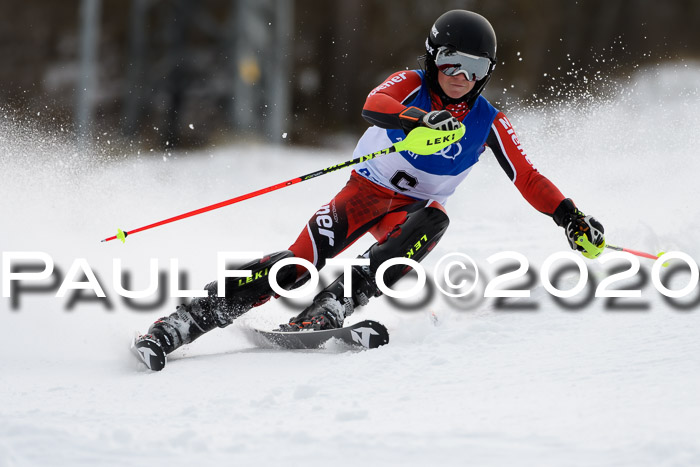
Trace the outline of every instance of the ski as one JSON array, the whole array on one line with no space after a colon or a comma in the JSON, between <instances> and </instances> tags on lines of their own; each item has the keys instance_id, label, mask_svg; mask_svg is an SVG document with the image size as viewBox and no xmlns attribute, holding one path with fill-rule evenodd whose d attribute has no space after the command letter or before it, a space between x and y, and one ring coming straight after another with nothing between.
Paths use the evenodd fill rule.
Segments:
<instances>
[{"instance_id":1,"label":"ski","mask_svg":"<svg viewBox=\"0 0 700 467\"><path fill-rule=\"evenodd\" d=\"M385 326L375 321L365 320L348 327L326 330L313 330L285 331L277 330L267 331L255 329L256 333L269 343L288 349L311 349L318 348L330 339L335 338L349 345L365 348L376 348L389 342L389 334Z\"/></svg>"},{"instance_id":2,"label":"ski","mask_svg":"<svg viewBox=\"0 0 700 467\"><path fill-rule=\"evenodd\" d=\"M159 371L164 368L167 362L166 354L158 342L150 335L143 335L137 337L132 341L131 350L138 360L146 365L146 367L153 371Z\"/></svg>"},{"instance_id":3,"label":"ski","mask_svg":"<svg viewBox=\"0 0 700 467\"><path fill-rule=\"evenodd\" d=\"M288 349L312 349L321 347L324 343L333 338L355 347L371 349L387 344L389 340L389 334L385 326L375 321L365 320L348 327L326 330L282 331L278 330L268 331L254 329L255 333L271 344ZM132 341L131 350L137 359L152 371L160 371L166 366L167 357L163 349L152 335L140 335Z\"/></svg>"}]
</instances>

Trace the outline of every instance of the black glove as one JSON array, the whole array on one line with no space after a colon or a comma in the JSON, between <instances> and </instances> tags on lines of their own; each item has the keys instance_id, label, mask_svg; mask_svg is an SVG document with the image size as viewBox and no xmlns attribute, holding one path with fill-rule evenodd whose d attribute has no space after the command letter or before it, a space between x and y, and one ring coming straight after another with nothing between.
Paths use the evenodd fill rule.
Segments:
<instances>
[{"instance_id":1,"label":"black glove","mask_svg":"<svg viewBox=\"0 0 700 467\"><path fill-rule=\"evenodd\" d=\"M439 111L433 111L426 114L422 119L422 125L432 129L435 129L443 131L451 131L457 129L461 124L457 118L453 117L449 111L445 110L441 110Z\"/></svg>"},{"instance_id":2,"label":"black glove","mask_svg":"<svg viewBox=\"0 0 700 467\"><path fill-rule=\"evenodd\" d=\"M450 131L459 128L461 123L446 110L426 112L416 107L408 107L398 115L402 128L407 134L416 127L423 126L444 131Z\"/></svg>"},{"instance_id":3,"label":"black glove","mask_svg":"<svg viewBox=\"0 0 700 467\"><path fill-rule=\"evenodd\" d=\"M554 212L553 217L558 226L564 227L567 240L571 248L582 252L585 257L593 259L599 256L605 248L604 228L600 222L593 217L586 215L576 208L572 200L567 198L563 200Z\"/></svg>"}]
</instances>

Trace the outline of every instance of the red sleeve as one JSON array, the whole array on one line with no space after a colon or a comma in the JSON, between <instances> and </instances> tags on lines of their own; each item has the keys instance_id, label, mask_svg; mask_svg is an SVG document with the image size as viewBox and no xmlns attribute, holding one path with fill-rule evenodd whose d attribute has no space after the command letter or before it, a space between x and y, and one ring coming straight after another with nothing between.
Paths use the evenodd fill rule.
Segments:
<instances>
[{"instance_id":1,"label":"red sleeve","mask_svg":"<svg viewBox=\"0 0 700 467\"><path fill-rule=\"evenodd\" d=\"M362 116L369 122L383 128L400 128L405 129L407 123L413 122L426 113L422 110L413 108L406 115L407 107L403 104L410 101L419 91L423 80L416 71L406 70L397 72L388 77L385 81L370 92L363 107Z\"/></svg>"},{"instance_id":2,"label":"red sleeve","mask_svg":"<svg viewBox=\"0 0 700 467\"><path fill-rule=\"evenodd\" d=\"M537 210L551 216L559 205L564 200L564 196L552 182L538 172L526 154L516 135L510 122L503 113L499 112L494 120L487 140L487 144L493 152L502 168L526 200Z\"/></svg>"}]
</instances>

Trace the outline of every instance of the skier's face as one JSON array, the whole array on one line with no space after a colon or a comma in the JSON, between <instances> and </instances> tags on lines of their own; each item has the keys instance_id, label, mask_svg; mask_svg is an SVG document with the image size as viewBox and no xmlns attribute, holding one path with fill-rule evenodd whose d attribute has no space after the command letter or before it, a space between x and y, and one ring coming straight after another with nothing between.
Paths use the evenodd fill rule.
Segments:
<instances>
[{"instance_id":1,"label":"skier's face","mask_svg":"<svg viewBox=\"0 0 700 467\"><path fill-rule=\"evenodd\" d=\"M468 81L465 75L461 73L454 76L448 76L441 72L438 72L438 82L444 93L449 97L455 99L460 99L474 88L476 81Z\"/></svg>"}]
</instances>

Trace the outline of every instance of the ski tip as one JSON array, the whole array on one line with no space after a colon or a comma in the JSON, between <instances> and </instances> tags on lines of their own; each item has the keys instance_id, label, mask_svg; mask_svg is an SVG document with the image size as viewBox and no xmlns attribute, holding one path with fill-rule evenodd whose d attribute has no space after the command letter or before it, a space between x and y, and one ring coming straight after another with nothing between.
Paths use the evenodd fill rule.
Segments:
<instances>
[{"instance_id":1,"label":"ski tip","mask_svg":"<svg viewBox=\"0 0 700 467\"><path fill-rule=\"evenodd\" d=\"M153 371L161 371L165 366L167 362L167 357L163 349L153 336L147 335L139 336L132 341L131 348L132 351L139 361L145 364L147 368Z\"/></svg>"},{"instance_id":2,"label":"ski tip","mask_svg":"<svg viewBox=\"0 0 700 467\"><path fill-rule=\"evenodd\" d=\"M360 344L365 348L372 349L385 345L389 343L389 334L387 328L382 324L376 321L370 320L365 320L350 327L352 330L352 338L354 342Z\"/></svg>"}]
</instances>

